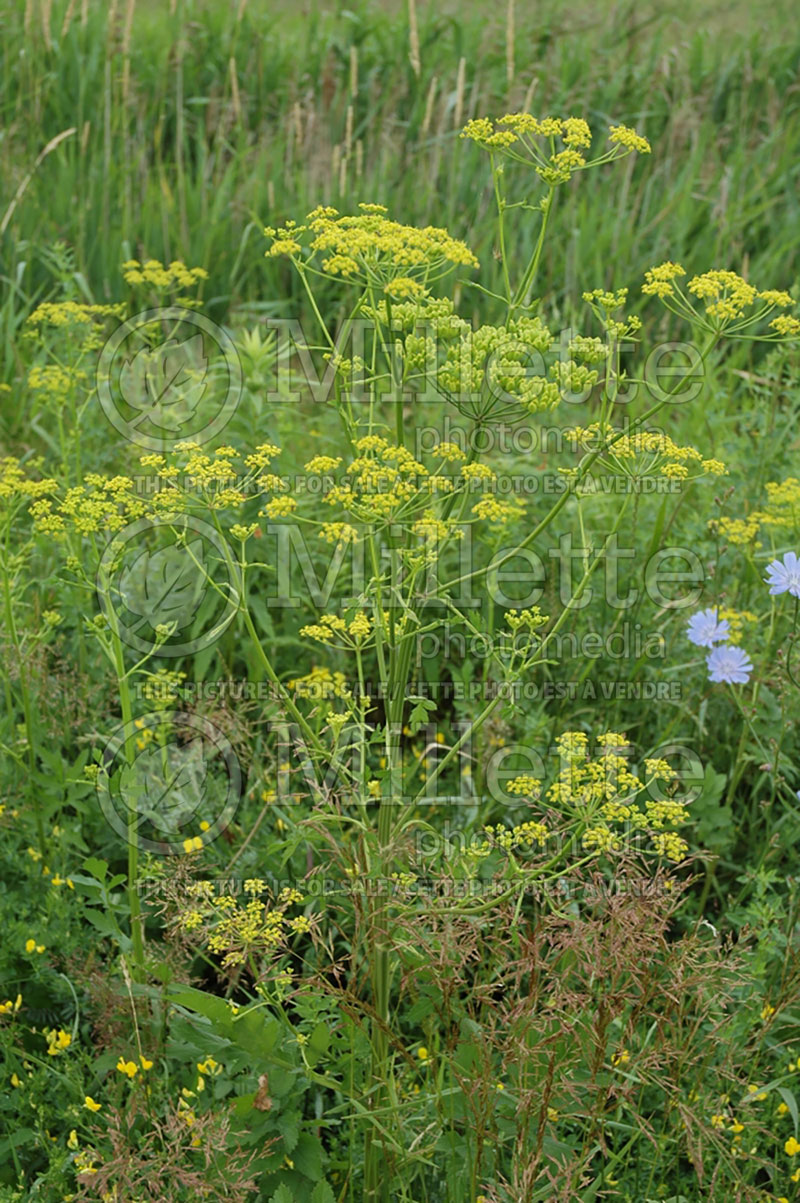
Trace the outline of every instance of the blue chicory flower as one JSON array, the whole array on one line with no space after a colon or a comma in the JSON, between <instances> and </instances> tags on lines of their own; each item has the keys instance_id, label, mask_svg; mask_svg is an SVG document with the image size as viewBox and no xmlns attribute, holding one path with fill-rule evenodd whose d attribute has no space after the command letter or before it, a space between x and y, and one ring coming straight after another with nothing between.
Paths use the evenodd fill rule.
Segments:
<instances>
[{"instance_id":1,"label":"blue chicory flower","mask_svg":"<svg viewBox=\"0 0 800 1203\"><path fill-rule=\"evenodd\" d=\"M776 595L787 593L796 598L800 598L800 561L795 552L786 552L782 560L776 559L769 564L767 569L768 575L764 582L770 585L769 594Z\"/></svg>"},{"instance_id":2,"label":"blue chicory flower","mask_svg":"<svg viewBox=\"0 0 800 1203\"><path fill-rule=\"evenodd\" d=\"M712 647L717 643L727 640L730 632L728 620L718 620L718 610L709 608L692 615L687 625L687 638L698 647Z\"/></svg>"},{"instance_id":3,"label":"blue chicory flower","mask_svg":"<svg viewBox=\"0 0 800 1203\"><path fill-rule=\"evenodd\" d=\"M734 645L727 644L713 648L707 658L707 664L710 681L715 683L738 684L746 684L754 668L747 653L742 649Z\"/></svg>"}]
</instances>

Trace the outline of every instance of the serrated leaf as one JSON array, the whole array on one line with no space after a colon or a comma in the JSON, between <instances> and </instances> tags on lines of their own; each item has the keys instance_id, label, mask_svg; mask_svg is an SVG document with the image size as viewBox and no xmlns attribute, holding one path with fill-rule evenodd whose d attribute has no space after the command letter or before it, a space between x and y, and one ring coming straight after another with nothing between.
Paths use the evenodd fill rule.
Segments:
<instances>
[{"instance_id":1,"label":"serrated leaf","mask_svg":"<svg viewBox=\"0 0 800 1203\"><path fill-rule=\"evenodd\" d=\"M153 630L159 625L174 625L179 631L192 620L204 595L206 586L205 565L202 539L198 538L187 545L173 544L153 552L144 550L120 573L119 594L126 607L133 613L146 620Z\"/></svg>"},{"instance_id":2,"label":"serrated leaf","mask_svg":"<svg viewBox=\"0 0 800 1203\"><path fill-rule=\"evenodd\" d=\"M207 769L202 738L198 738L183 746L172 744L162 747L154 743L145 748L130 765L124 767L120 776L119 792L125 805L139 816L139 822L147 819L162 833L176 833L189 822L204 800Z\"/></svg>"},{"instance_id":3,"label":"serrated leaf","mask_svg":"<svg viewBox=\"0 0 800 1203\"><path fill-rule=\"evenodd\" d=\"M326 1181L322 1180L315 1187L310 1197L310 1203L335 1203L335 1197L332 1189Z\"/></svg>"},{"instance_id":4,"label":"serrated leaf","mask_svg":"<svg viewBox=\"0 0 800 1203\"><path fill-rule=\"evenodd\" d=\"M270 1203L296 1203L295 1197L289 1187L285 1184L281 1184L271 1197Z\"/></svg>"},{"instance_id":5,"label":"serrated leaf","mask_svg":"<svg viewBox=\"0 0 800 1203\"><path fill-rule=\"evenodd\" d=\"M286 1154L291 1154L295 1148L298 1142L300 1134L300 1117L297 1112L283 1113L278 1118L276 1124L278 1130L283 1140Z\"/></svg>"},{"instance_id":6,"label":"serrated leaf","mask_svg":"<svg viewBox=\"0 0 800 1203\"><path fill-rule=\"evenodd\" d=\"M280 1024L275 1018L265 1016L254 1010L236 1015L229 1034L234 1043L247 1052L256 1060L268 1058L276 1044L280 1033ZM273 1093L278 1094L273 1075Z\"/></svg>"},{"instance_id":7,"label":"serrated leaf","mask_svg":"<svg viewBox=\"0 0 800 1203\"><path fill-rule=\"evenodd\" d=\"M203 335L198 333L181 342L171 338L157 348L143 348L122 366L119 383L120 391L125 402L140 413L142 419L146 419L155 427L175 434L192 418L206 389L208 361L204 354Z\"/></svg>"}]
</instances>

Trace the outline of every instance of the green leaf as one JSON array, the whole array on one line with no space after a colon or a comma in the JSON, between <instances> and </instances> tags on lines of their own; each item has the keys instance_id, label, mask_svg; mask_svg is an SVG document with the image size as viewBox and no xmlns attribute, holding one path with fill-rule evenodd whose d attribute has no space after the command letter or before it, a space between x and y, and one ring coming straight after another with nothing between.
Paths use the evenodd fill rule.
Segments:
<instances>
[{"instance_id":1,"label":"green leaf","mask_svg":"<svg viewBox=\"0 0 800 1203\"><path fill-rule=\"evenodd\" d=\"M232 1107L233 1112L237 1118L243 1118L251 1114L253 1110L253 1103L256 1097L256 1092L250 1092L250 1093L242 1095L236 1097Z\"/></svg>"},{"instance_id":2,"label":"green leaf","mask_svg":"<svg viewBox=\"0 0 800 1203\"><path fill-rule=\"evenodd\" d=\"M270 1199L270 1203L296 1203L295 1197L287 1185L281 1184Z\"/></svg>"},{"instance_id":3,"label":"green leaf","mask_svg":"<svg viewBox=\"0 0 800 1203\"><path fill-rule=\"evenodd\" d=\"M299 1138L298 1142L292 1154L292 1158L296 1169L306 1177L315 1182L322 1178L322 1147L319 1140L314 1136L308 1133L303 1133Z\"/></svg>"},{"instance_id":4,"label":"green leaf","mask_svg":"<svg viewBox=\"0 0 800 1203\"><path fill-rule=\"evenodd\" d=\"M170 1002L196 1012L214 1023L229 1027L232 1017L232 1012L226 1001L216 996L192 987L184 986L176 986L169 991Z\"/></svg>"},{"instance_id":5,"label":"green leaf","mask_svg":"<svg viewBox=\"0 0 800 1203\"><path fill-rule=\"evenodd\" d=\"M165 985L171 981L173 976L173 969L167 961L160 961L151 964L148 966L150 973Z\"/></svg>"},{"instance_id":6,"label":"green leaf","mask_svg":"<svg viewBox=\"0 0 800 1203\"><path fill-rule=\"evenodd\" d=\"M114 939L118 938L120 933L118 926L110 914L92 907L87 907L83 913L85 918L103 935L108 936Z\"/></svg>"},{"instance_id":7,"label":"green leaf","mask_svg":"<svg viewBox=\"0 0 800 1203\"><path fill-rule=\"evenodd\" d=\"M283 1139L286 1154L291 1154L295 1148L298 1142L300 1134L300 1116L298 1112L287 1112L280 1115L276 1122L277 1128Z\"/></svg>"},{"instance_id":8,"label":"green leaf","mask_svg":"<svg viewBox=\"0 0 800 1203\"><path fill-rule=\"evenodd\" d=\"M83 868L97 881L104 883L108 868L108 862L92 857L88 857L83 863Z\"/></svg>"},{"instance_id":9,"label":"green leaf","mask_svg":"<svg viewBox=\"0 0 800 1203\"><path fill-rule=\"evenodd\" d=\"M281 1026L276 1019L265 1016L256 1011L251 1011L235 1017L229 1034L236 1044L255 1058L267 1058L276 1045Z\"/></svg>"},{"instance_id":10,"label":"green leaf","mask_svg":"<svg viewBox=\"0 0 800 1203\"><path fill-rule=\"evenodd\" d=\"M333 1191L329 1184L322 1179L315 1187L310 1197L310 1203L336 1203Z\"/></svg>"},{"instance_id":11,"label":"green leaf","mask_svg":"<svg viewBox=\"0 0 800 1203\"><path fill-rule=\"evenodd\" d=\"M6 1139L0 1142L0 1162L3 1162L7 1153L13 1148L17 1148L36 1139L37 1133L32 1128L18 1128Z\"/></svg>"},{"instance_id":12,"label":"green leaf","mask_svg":"<svg viewBox=\"0 0 800 1203\"><path fill-rule=\"evenodd\" d=\"M305 1046L305 1055L309 1065L314 1068L327 1052L330 1045L331 1035L328 1025L321 1020L315 1026Z\"/></svg>"}]
</instances>

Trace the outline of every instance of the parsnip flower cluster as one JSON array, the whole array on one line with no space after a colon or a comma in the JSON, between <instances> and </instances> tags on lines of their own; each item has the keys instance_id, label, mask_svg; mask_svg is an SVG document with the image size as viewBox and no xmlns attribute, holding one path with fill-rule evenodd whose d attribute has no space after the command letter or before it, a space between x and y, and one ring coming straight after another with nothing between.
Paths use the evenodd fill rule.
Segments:
<instances>
[{"instance_id":1,"label":"parsnip flower cluster","mask_svg":"<svg viewBox=\"0 0 800 1203\"><path fill-rule=\"evenodd\" d=\"M574 173L635 153L643 154L650 153L651 147L646 138L624 125L613 125L609 127L606 149L591 159L586 156L592 145L592 135L589 125L584 119L575 117L559 118L551 117L537 118L528 113L516 112L495 120L485 117L473 119L463 129L460 136L473 141L488 151L522 163L531 164L543 182L552 187L568 182Z\"/></svg>"},{"instance_id":2,"label":"parsnip flower cluster","mask_svg":"<svg viewBox=\"0 0 800 1203\"><path fill-rule=\"evenodd\" d=\"M705 475L722 476L728 471L720 460L706 458L694 447L677 445L667 434L658 431L644 430L625 435L613 429L604 431L598 422L585 427L577 427L566 431L565 436L577 449L588 450L605 447L595 463L595 467L618 472L633 479L661 477L687 481L697 479Z\"/></svg>"},{"instance_id":3,"label":"parsnip flower cluster","mask_svg":"<svg viewBox=\"0 0 800 1203\"><path fill-rule=\"evenodd\" d=\"M463 538L462 522L486 520L495 525L504 524L519 516L525 505L517 497L508 500L489 495L481 497L471 508L471 520L446 516L436 508L437 502L464 498L466 494L492 489L496 478L491 468L479 462L466 463L458 467L454 475L444 472L445 466L464 459L463 453L455 445L444 442L432 449L432 456L440 460L439 468L432 470L416 459L408 449L392 443L382 435L370 434L354 440L356 457L344 466L343 477L328 490L324 499L329 506L341 506L356 520L374 527L406 523L427 554L433 554L445 540ZM355 542L360 538L357 528L346 522L323 522L318 535L328 543ZM330 470L340 464L339 458L318 457L305 467L318 469L322 460Z\"/></svg>"},{"instance_id":4,"label":"parsnip flower cluster","mask_svg":"<svg viewBox=\"0 0 800 1203\"><path fill-rule=\"evenodd\" d=\"M603 339L576 335L569 343L567 356L546 364L545 356L552 357L556 343L550 330L539 317L523 316L511 319L504 325L484 325L475 330L455 319L451 311L438 315L430 302L417 307L414 317L422 332L412 331L406 334L402 346L407 378L427 377L439 392L464 412L484 412L488 403L495 419L502 413L535 413L551 410L567 396L584 393L597 383L600 375L594 365L606 361L611 349ZM442 362L437 362L438 349L433 334L443 344ZM406 323L413 315L402 313L401 320Z\"/></svg>"},{"instance_id":5,"label":"parsnip flower cluster","mask_svg":"<svg viewBox=\"0 0 800 1203\"><path fill-rule=\"evenodd\" d=\"M137 479L123 475L109 477L87 472L82 483L60 493L57 480L30 481L9 461L5 463L0 481L0 499L5 489L35 498L30 507L36 530L59 538L73 532L81 537L117 532L139 518L157 521L196 511L200 513L239 510L250 500L272 496L258 513L271 519L287 516L297 507L295 499L284 495L288 487L281 477L268 471L274 457L280 454L280 448L265 442L246 455L227 445L208 453L194 441L183 441L167 456L151 452L140 457L141 466L153 472L158 488L139 489ZM233 538L245 540L258 529L258 523L233 523L230 529Z\"/></svg>"},{"instance_id":6,"label":"parsnip flower cluster","mask_svg":"<svg viewBox=\"0 0 800 1203\"><path fill-rule=\"evenodd\" d=\"M582 844L588 852L607 854L624 851L627 835L640 832L649 838L651 851L675 864L685 857L689 844L672 829L688 822L688 811L683 803L667 798L656 799L646 798L642 807L638 797L656 781L667 787L676 780L674 771L664 759L649 758L644 761L645 780L632 772L628 764L633 750L626 737L617 732L606 732L595 739L600 753L590 757L588 736L579 730L562 733L556 741L556 751L562 763L556 779L545 792L545 799L555 810L578 819L583 827ZM536 798L539 793L539 783L533 777L523 776L508 783L509 792Z\"/></svg>"},{"instance_id":7,"label":"parsnip flower cluster","mask_svg":"<svg viewBox=\"0 0 800 1203\"><path fill-rule=\"evenodd\" d=\"M39 328L49 326L60 328L77 327L91 327L94 323L101 324L111 318L121 319L125 314L125 306L120 304L111 305L95 304L86 304L73 301L62 301L60 302L43 302L26 318L26 326L33 328Z\"/></svg>"},{"instance_id":8,"label":"parsnip flower cluster","mask_svg":"<svg viewBox=\"0 0 800 1203\"><path fill-rule=\"evenodd\" d=\"M729 543L743 545L754 543L757 548L761 545L756 541L762 529L782 531L790 531L800 535L800 479L789 477L780 482L768 482L766 486L767 500L762 508L754 510L744 518L733 518L725 516L712 520L708 525L719 530Z\"/></svg>"},{"instance_id":9,"label":"parsnip flower cluster","mask_svg":"<svg viewBox=\"0 0 800 1203\"><path fill-rule=\"evenodd\" d=\"M306 932L310 929L310 921L302 914L289 918L287 914L289 908L303 902L303 895L294 888L284 888L269 906L261 897L268 891L267 883L254 877L243 884L249 899L243 904L230 895L216 896L211 882L195 882L187 888L192 901L181 917L180 926L186 932L201 932L208 950L222 957L222 966L229 969L248 964L254 969L266 957L270 960L283 949L291 935Z\"/></svg>"},{"instance_id":10,"label":"parsnip flower cluster","mask_svg":"<svg viewBox=\"0 0 800 1203\"><path fill-rule=\"evenodd\" d=\"M167 291L192 287L209 278L208 273L204 268L198 267L189 268L182 261L173 261L166 265L155 259L151 259L141 262L135 258L122 263L122 274L126 283L133 286L148 286L160 291Z\"/></svg>"},{"instance_id":11,"label":"parsnip flower cluster","mask_svg":"<svg viewBox=\"0 0 800 1203\"><path fill-rule=\"evenodd\" d=\"M127 307L123 304L88 304L72 301L43 302L26 318L23 333L24 339L50 347L55 346L68 348L70 356L82 357L103 347L104 329L110 321L121 321L125 316ZM62 385L66 376L73 376L72 383L80 383L74 362L71 366L61 365L59 373L56 365L42 366L38 371L34 365L29 382L31 388L39 387L49 378L54 381L60 375Z\"/></svg>"},{"instance_id":12,"label":"parsnip flower cluster","mask_svg":"<svg viewBox=\"0 0 800 1203\"><path fill-rule=\"evenodd\" d=\"M84 537L100 533L115 533L138 518L172 512L177 508L170 494L158 493L146 498L137 493L134 481L126 476L104 477L90 472L83 483L68 489L60 496L46 496L34 501L30 508L36 531L60 538L72 533Z\"/></svg>"},{"instance_id":13,"label":"parsnip flower cluster","mask_svg":"<svg viewBox=\"0 0 800 1203\"><path fill-rule=\"evenodd\" d=\"M308 674L288 681L288 687L299 697L329 703L336 699L348 701L353 697L344 674L338 671L334 672L324 666L314 666Z\"/></svg>"},{"instance_id":14,"label":"parsnip flower cluster","mask_svg":"<svg viewBox=\"0 0 800 1203\"><path fill-rule=\"evenodd\" d=\"M301 265L302 240L307 237L309 245L308 265L323 273L373 288L399 300L425 296L427 285L455 267L478 267L478 261L465 243L452 237L445 229L432 226L420 228L401 224L389 218L385 206L361 202L359 215L340 215L335 208L320 206L309 213L303 226L289 221L279 230L267 226L265 234L273 240L266 256L271 257L287 255Z\"/></svg>"},{"instance_id":15,"label":"parsnip flower cluster","mask_svg":"<svg viewBox=\"0 0 800 1203\"><path fill-rule=\"evenodd\" d=\"M363 611L359 611L348 621L338 615L323 615L317 623L305 626L300 629L300 635L310 638L327 645L354 650L367 647L373 630L372 621Z\"/></svg>"},{"instance_id":16,"label":"parsnip flower cluster","mask_svg":"<svg viewBox=\"0 0 800 1203\"><path fill-rule=\"evenodd\" d=\"M624 852L632 837L648 840L646 850L673 863L683 861L688 850L688 843L674 830L688 822L688 811L683 803L668 797L639 799L644 791L659 781L661 793L675 781L675 772L664 759L647 757L644 762L644 780L629 769L632 748L624 735L609 731L596 737L596 754L590 757L588 735L579 731L568 731L557 737L555 750L561 761L561 767L555 780L543 795L550 808L550 820L532 819L509 828L502 825L485 828L486 838L474 852L479 859L498 849L514 855L544 847L554 826L555 814L561 814L575 825L581 848L591 857ZM537 803L543 794L540 779L529 774L522 774L507 783L507 793Z\"/></svg>"},{"instance_id":17,"label":"parsnip flower cluster","mask_svg":"<svg viewBox=\"0 0 800 1203\"><path fill-rule=\"evenodd\" d=\"M713 269L689 280L684 291L678 282L687 273L679 263L665 262L646 271L642 292L647 295L659 297L668 309L702 328L712 332L753 337L752 328L764 322L773 312L795 306L793 298L785 291L773 289L759 290L733 271ZM766 330L756 336L763 340L772 341L795 338L800 334L800 320L790 315L780 314L771 318Z\"/></svg>"},{"instance_id":18,"label":"parsnip flower cluster","mask_svg":"<svg viewBox=\"0 0 800 1203\"><path fill-rule=\"evenodd\" d=\"M0 459L0 509L13 506L21 501L42 499L58 490L58 481L54 478L48 477L34 478L29 473L27 464L24 468L20 459L11 456ZM38 469L42 467L39 460L32 465Z\"/></svg>"}]
</instances>

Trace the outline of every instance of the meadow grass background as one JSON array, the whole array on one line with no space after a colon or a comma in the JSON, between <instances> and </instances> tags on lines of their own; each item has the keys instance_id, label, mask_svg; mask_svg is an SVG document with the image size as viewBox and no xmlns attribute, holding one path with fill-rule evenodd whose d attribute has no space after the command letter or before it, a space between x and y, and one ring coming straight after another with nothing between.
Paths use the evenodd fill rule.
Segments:
<instances>
[{"instance_id":1,"label":"meadow grass background","mask_svg":"<svg viewBox=\"0 0 800 1203\"><path fill-rule=\"evenodd\" d=\"M607 172L559 201L542 290L558 303L588 286L637 284L645 267L666 258L685 260L694 272L722 263L782 287L796 275L800 190L800 30L789 5L529 4L317 5L107 0L17 0L0 18L3 89L0 105L0 205L4 379L14 374L13 333L27 311L66 273L84 296L99 300L121 296L120 260L128 256L182 259L208 269L207 310L218 318L244 300L274 312L298 312L298 285L288 265L264 263L263 226L301 215L321 201L346 210L362 199L387 203L398 221L445 225L472 245L486 273L493 262L493 204L483 154L456 136L467 118L522 108L585 116L593 125L622 122L641 128L653 142L653 155ZM525 262L535 222L517 233L519 259ZM66 257L52 255L58 239L70 249Z\"/></svg>"}]
</instances>

